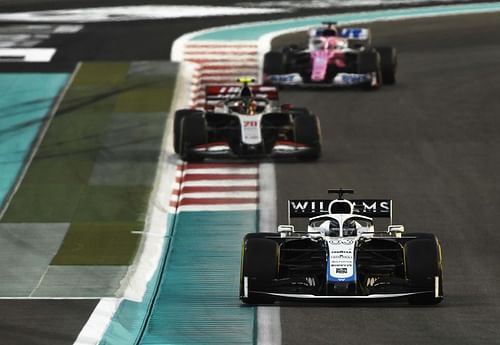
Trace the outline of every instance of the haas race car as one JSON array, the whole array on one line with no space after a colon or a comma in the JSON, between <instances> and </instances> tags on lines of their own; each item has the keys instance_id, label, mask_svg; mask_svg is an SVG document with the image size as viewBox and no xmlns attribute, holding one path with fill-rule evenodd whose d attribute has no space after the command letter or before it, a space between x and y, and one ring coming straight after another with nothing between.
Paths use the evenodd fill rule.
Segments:
<instances>
[{"instance_id":1,"label":"haas race car","mask_svg":"<svg viewBox=\"0 0 500 345\"><path fill-rule=\"evenodd\" d=\"M378 217L390 218L392 213L392 200L343 200L343 193L353 193L353 190L329 190L338 194L337 200L289 200L289 217L309 217L307 231L296 232L293 225L279 225L277 233L251 233L244 237L242 250L241 267L240 299L247 304L267 304L283 300L326 302L392 299L406 299L410 304L429 305L440 303L443 298L442 257L440 244L436 236L429 233L405 233L402 225L389 225L386 231L375 231L373 218Z\"/></svg>"},{"instance_id":2,"label":"haas race car","mask_svg":"<svg viewBox=\"0 0 500 345\"><path fill-rule=\"evenodd\" d=\"M195 161L207 158L260 158L264 157L277 158L293 157L303 160L315 160L320 156L321 148L321 139L319 119L305 108L295 108L288 104L280 105L278 101L278 93L275 87L255 85L249 85L253 80L245 78L239 78L241 85L233 86L206 86L206 94L205 109L184 109L176 111L174 121L174 149L185 161Z\"/></svg>"},{"instance_id":3,"label":"haas race car","mask_svg":"<svg viewBox=\"0 0 500 345\"><path fill-rule=\"evenodd\" d=\"M370 30L366 28L337 28L333 22L325 22L323 27L309 29L309 41L308 48L301 48L296 45L291 45L280 51L272 51L265 54L263 68L264 84L280 86L316 86L320 87L349 86L361 86L366 89L376 89L383 84L392 84L396 83L397 54L396 49L391 47L372 47Z\"/></svg>"}]
</instances>

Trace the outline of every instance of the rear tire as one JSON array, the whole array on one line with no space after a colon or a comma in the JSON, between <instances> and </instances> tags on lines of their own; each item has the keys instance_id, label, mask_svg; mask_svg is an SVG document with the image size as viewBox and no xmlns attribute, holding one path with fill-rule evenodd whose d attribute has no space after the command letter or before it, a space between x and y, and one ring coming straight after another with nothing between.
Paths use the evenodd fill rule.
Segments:
<instances>
[{"instance_id":1,"label":"rear tire","mask_svg":"<svg viewBox=\"0 0 500 345\"><path fill-rule=\"evenodd\" d=\"M313 149L298 158L304 160L316 160L320 157L321 153L321 136L319 120L316 115L300 115L294 118L294 134L296 143L304 144L309 146Z\"/></svg>"},{"instance_id":2,"label":"rear tire","mask_svg":"<svg viewBox=\"0 0 500 345\"><path fill-rule=\"evenodd\" d=\"M433 291L428 293L422 293L409 296L408 300L410 304L419 305L434 305L440 303L443 298L441 249L437 237L431 234L409 234L405 235L418 237L405 243L405 252L406 274L412 288L426 291ZM435 279L437 276L439 281L437 297L436 298L435 285Z\"/></svg>"},{"instance_id":3,"label":"rear tire","mask_svg":"<svg viewBox=\"0 0 500 345\"><path fill-rule=\"evenodd\" d=\"M380 64L381 68L382 80L384 85L392 85L396 83L397 59L397 52L395 48L391 47L378 47L376 49L380 55Z\"/></svg>"},{"instance_id":4,"label":"rear tire","mask_svg":"<svg viewBox=\"0 0 500 345\"><path fill-rule=\"evenodd\" d=\"M195 146L205 144L207 143L207 131L206 120L202 116L196 115L189 115L191 116L186 116L181 119L181 130L180 151L181 158L185 161L199 161L203 160L203 156L199 156L192 152L192 148Z\"/></svg>"},{"instance_id":5,"label":"rear tire","mask_svg":"<svg viewBox=\"0 0 500 345\"><path fill-rule=\"evenodd\" d=\"M181 148L181 124L182 120L184 117L193 115L196 116L202 116L203 112L199 110L189 109L182 109L176 111L174 117L174 143L173 141L174 149L175 153L180 154Z\"/></svg>"},{"instance_id":6,"label":"rear tire","mask_svg":"<svg viewBox=\"0 0 500 345\"><path fill-rule=\"evenodd\" d=\"M250 236L244 239L241 267L240 292L240 299L247 304L272 304L276 300L271 296L254 293L249 291L266 291L266 289L277 276L278 266L278 244L272 240L268 239ZM245 298L244 283L244 277L248 277L248 293Z\"/></svg>"}]
</instances>

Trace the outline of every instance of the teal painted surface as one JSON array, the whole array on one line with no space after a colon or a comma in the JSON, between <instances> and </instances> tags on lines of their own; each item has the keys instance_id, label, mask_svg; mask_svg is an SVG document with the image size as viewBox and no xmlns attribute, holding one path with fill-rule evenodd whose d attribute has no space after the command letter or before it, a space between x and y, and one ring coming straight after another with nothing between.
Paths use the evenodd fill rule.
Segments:
<instances>
[{"instance_id":1,"label":"teal painted surface","mask_svg":"<svg viewBox=\"0 0 500 345\"><path fill-rule=\"evenodd\" d=\"M167 344L254 344L254 320L255 308L242 305L239 300L239 277L241 242L245 232L256 232L257 220L256 211L231 211L227 212L183 212L178 215L164 274L161 279L159 292L143 337L140 345Z\"/></svg>"},{"instance_id":2,"label":"teal painted surface","mask_svg":"<svg viewBox=\"0 0 500 345\"><path fill-rule=\"evenodd\" d=\"M19 174L22 170L26 158L30 151L31 147L52 107L54 100L68 81L69 75L64 73L49 74L45 73L25 73L21 74L11 73L0 74L0 88L1 92L0 105L0 206L4 204L7 195L15 183Z\"/></svg>"},{"instance_id":3,"label":"teal painted surface","mask_svg":"<svg viewBox=\"0 0 500 345\"><path fill-rule=\"evenodd\" d=\"M158 287L159 278L166 262L162 262L147 285L147 289L142 302L136 302L128 300L123 300L113 317L99 345L127 345L138 344L154 300L154 296L157 291ZM173 231L175 223L176 215L169 213L167 217L167 230L162 257L166 257L165 253L168 249L170 244L170 235Z\"/></svg>"},{"instance_id":4,"label":"teal painted surface","mask_svg":"<svg viewBox=\"0 0 500 345\"><path fill-rule=\"evenodd\" d=\"M112 320L99 344L102 345L131 345L138 343L135 341L139 339L150 308L150 304L154 301L153 297L157 284L160 271L157 270L148 284L146 293L143 298L143 302L136 302L128 300L123 300L113 317Z\"/></svg>"},{"instance_id":5,"label":"teal painted surface","mask_svg":"<svg viewBox=\"0 0 500 345\"><path fill-rule=\"evenodd\" d=\"M167 260L162 263L148 285L147 291L142 302L123 301L114 316L99 345L163 344L254 344L254 324L255 308L242 305L239 300L239 277L241 242L245 233L256 231L257 219L255 211L231 211L229 212L183 212L175 216L169 215L168 223L172 228L172 236L165 246L168 251Z\"/></svg>"},{"instance_id":6,"label":"teal painted surface","mask_svg":"<svg viewBox=\"0 0 500 345\"><path fill-rule=\"evenodd\" d=\"M262 35L273 32L288 29L313 26L317 25L323 21L337 21L341 23L352 21L368 21L401 18L415 18L427 15L437 15L467 13L491 11L500 11L500 2L495 2L491 3L467 4L458 5L438 6L404 9L386 10L368 12L348 13L333 15L299 18L267 23L251 23L229 28L225 28L217 29L212 32L202 33L193 37L192 40L258 40Z\"/></svg>"}]
</instances>

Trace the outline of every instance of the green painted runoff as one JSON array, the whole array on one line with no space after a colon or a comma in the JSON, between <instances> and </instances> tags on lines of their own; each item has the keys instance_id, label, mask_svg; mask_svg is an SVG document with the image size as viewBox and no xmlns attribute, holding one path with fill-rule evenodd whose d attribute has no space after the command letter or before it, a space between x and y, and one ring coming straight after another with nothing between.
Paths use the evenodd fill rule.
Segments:
<instances>
[{"instance_id":1,"label":"green painted runoff","mask_svg":"<svg viewBox=\"0 0 500 345\"><path fill-rule=\"evenodd\" d=\"M70 223L69 229L57 254L51 264L56 265L129 265L133 260L142 235L132 233L143 229L146 212L160 154L162 140L175 82L173 69L166 73L162 70L157 73L136 71L132 62L93 62L82 64L56 113L24 179L2 219L3 223Z\"/></svg>"}]
</instances>

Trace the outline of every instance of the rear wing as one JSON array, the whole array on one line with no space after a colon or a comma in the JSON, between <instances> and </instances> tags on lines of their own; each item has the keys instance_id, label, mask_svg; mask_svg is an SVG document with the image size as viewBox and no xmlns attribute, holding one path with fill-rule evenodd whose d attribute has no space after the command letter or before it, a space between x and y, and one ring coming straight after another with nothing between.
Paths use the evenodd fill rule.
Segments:
<instances>
[{"instance_id":1,"label":"rear wing","mask_svg":"<svg viewBox=\"0 0 500 345\"><path fill-rule=\"evenodd\" d=\"M339 36L347 39L352 43L349 45L357 46L355 45L362 46L366 46L371 44L371 34L370 29L366 28L342 28L339 32Z\"/></svg>"},{"instance_id":2,"label":"rear wing","mask_svg":"<svg viewBox=\"0 0 500 345\"><path fill-rule=\"evenodd\" d=\"M290 224L291 218L310 218L322 215L329 214L330 205L334 202L334 200L314 199L302 199L298 200L288 200L288 223ZM392 200L388 199L357 199L355 200L347 200L354 204L354 214L357 214L373 218L390 218L390 222L392 225Z\"/></svg>"},{"instance_id":3,"label":"rear wing","mask_svg":"<svg viewBox=\"0 0 500 345\"><path fill-rule=\"evenodd\" d=\"M225 86L217 85L207 85L205 91L205 98L206 106L210 107L229 99L239 97L243 86L239 85L229 85ZM252 93L255 98L264 98L270 101L278 101L278 92L277 88L273 86L252 85L248 87L251 89Z\"/></svg>"}]
</instances>

